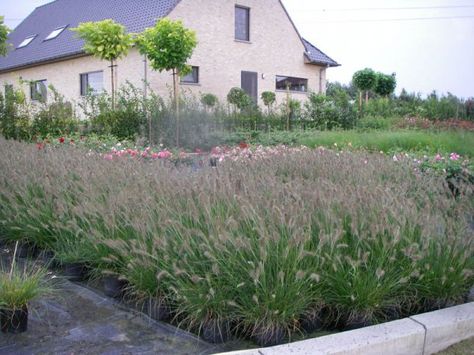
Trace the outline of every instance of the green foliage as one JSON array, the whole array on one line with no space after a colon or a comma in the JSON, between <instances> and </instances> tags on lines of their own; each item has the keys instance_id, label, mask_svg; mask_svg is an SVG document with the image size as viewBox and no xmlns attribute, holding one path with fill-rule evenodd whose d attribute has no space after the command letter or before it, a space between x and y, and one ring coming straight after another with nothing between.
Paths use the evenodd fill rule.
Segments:
<instances>
[{"instance_id":1,"label":"green foliage","mask_svg":"<svg viewBox=\"0 0 474 355\"><path fill-rule=\"evenodd\" d=\"M222 162L216 169L204 168L193 174L188 167L170 165L165 161L146 161L126 158L107 161L101 156L75 146L49 147L40 151L33 145L0 139L0 169L4 177L0 181L0 226L6 235L22 235L33 242L40 233L29 234L36 229L49 230L50 245L62 260L82 260L99 272L113 272L130 282L129 293L138 298L152 298L168 302L181 327L187 327L199 333L209 323L231 322L233 333L255 335L275 330L291 335L300 331L301 321L306 314L323 307L335 316L327 321L369 320L375 322L387 320L393 310L407 312L432 309L460 302L473 283L474 245L469 225L474 210L472 185L464 184L458 198L453 198L442 176L418 169L411 159L395 162L384 154L354 153L344 151L272 148L264 155L262 148L251 149L252 157ZM299 144L308 133L324 138L345 140L356 132L296 132L277 132L297 137ZM47 228L38 204L42 199L54 201ZM359 144L379 136L381 132L361 136ZM0 282L0 296L6 288ZM31 208L24 208L35 201Z\"/></svg>"},{"instance_id":2,"label":"green foliage","mask_svg":"<svg viewBox=\"0 0 474 355\"><path fill-rule=\"evenodd\" d=\"M357 88L362 91L367 91L371 90L375 87L377 80L377 76L375 72L371 69L367 68L356 72L353 76L352 81Z\"/></svg>"},{"instance_id":3,"label":"green foliage","mask_svg":"<svg viewBox=\"0 0 474 355\"><path fill-rule=\"evenodd\" d=\"M315 126L320 129L326 129L330 130L336 128L342 128L346 129L351 128L355 125L356 115L353 107L349 104L347 95L341 91L337 96L333 98L323 95L314 93L310 94L309 99L305 104L305 118L314 122Z\"/></svg>"},{"instance_id":4,"label":"green foliage","mask_svg":"<svg viewBox=\"0 0 474 355\"><path fill-rule=\"evenodd\" d=\"M77 28L71 28L71 31L75 32L77 36L85 41L84 49L87 53L107 61L114 61L121 58L127 54L133 42L132 36L127 34L124 26L115 22L110 19L101 21L80 23Z\"/></svg>"},{"instance_id":5,"label":"green foliage","mask_svg":"<svg viewBox=\"0 0 474 355\"><path fill-rule=\"evenodd\" d=\"M381 73L377 73L376 78L376 83L374 89L374 90L378 95L386 97L390 95L395 91L396 85L396 78L395 73L388 75Z\"/></svg>"},{"instance_id":6,"label":"green foliage","mask_svg":"<svg viewBox=\"0 0 474 355\"><path fill-rule=\"evenodd\" d=\"M10 89L6 90L4 97L0 92L0 133L2 133L4 137L8 139L27 140L31 138L31 126L32 114L26 101L25 96L22 90L13 87Z\"/></svg>"},{"instance_id":7,"label":"green foliage","mask_svg":"<svg viewBox=\"0 0 474 355\"><path fill-rule=\"evenodd\" d=\"M4 266L0 267L0 308L11 310L20 310L30 302L39 297L50 293L53 290L46 280L47 274L47 270L40 267L24 267L20 268L13 260L13 263L8 270Z\"/></svg>"},{"instance_id":8,"label":"green foliage","mask_svg":"<svg viewBox=\"0 0 474 355\"><path fill-rule=\"evenodd\" d=\"M7 40L9 31L11 31L4 24L4 17L0 15L0 56L4 56L7 54L8 50Z\"/></svg>"},{"instance_id":9,"label":"green foliage","mask_svg":"<svg viewBox=\"0 0 474 355\"><path fill-rule=\"evenodd\" d=\"M31 134L33 137L44 138L51 135L54 136L69 135L77 131L79 124L78 120L74 116L72 104L68 101L50 84L49 88L52 93L52 99L46 104L41 105L35 115L31 127Z\"/></svg>"},{"instance_id":10,"label":"green foliage","mask_svg":"<svg viewBox=\"0 0 474 355\"><path fill-rule=\"evenodd\" d=\"M136 139L143 130L146 120L146 112L147 104L144 98L142 91L130 84L121 87L117 94L117 104L112 110L107 103L109 100L107 94L103 94L98 98L93 96L89 97L88 102L84 102L83 106L88 107L93 116L90 116L91 131L98 134L109 134L114 136L121 140L126 139Z\"/></svg>"},{"instance_id":11,"label":"green foliage","mask_svg":"<svg viewBox=\"0 0 474 355\"><path fill-rule=\"evenodd\" d=\"M191 56L197 44L197 41L195 32L184 27L182 21L174 21L167 18L163 18L156 23L155 27L146 29L137 39L137 45L141 53L147 56L150 61L152 68L161 72L165 70L177 70L180 75L185 75L190 69L186 63Z\"/></svg>"},{"instance_id":12,"label":"green foliage","mask_svg":"<svg viewBox=\"0 0 474 355\"><path fill-rule=\"evenodd\" d=\"M218 100L217 96L214 95L209 93L205 93L207 94L202 94L201 98L201 102L204 106L208 108L212 108L216 106L218 104Z\"/></svg>"},{"instance_id":13,"label":"green foliage","mask_svg":"<svg viewBox=\"0 0 474 355\"><path fill-rule=\"evenodd\" d=\"M268 91L262 92L261 97L261 98L263 101L265 106L266 106L269 108L275 103L276 99L276 95L274 92Z\"/></svg>"},{"instance_id":14,"label":"green foliage","mask_svg":"<svg viewBox=\"0 0 474 355\"><path fill-rule=\"evenodd\" d=\"M227 101L231 104L233 105L240 110L245 110L250 108L253 104L253 102L251 98L243 89L236 87L232 88L231 88L227 96Z\"/></svg>"}]
</instances>

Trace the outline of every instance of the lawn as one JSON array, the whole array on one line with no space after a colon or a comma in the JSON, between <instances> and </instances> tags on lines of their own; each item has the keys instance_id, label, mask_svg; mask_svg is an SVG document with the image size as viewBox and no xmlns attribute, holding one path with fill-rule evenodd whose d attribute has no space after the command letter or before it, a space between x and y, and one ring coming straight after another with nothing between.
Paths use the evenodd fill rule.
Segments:
<instances>
[{"instance_id":1,"label":"lawn","mask_svg":"<svg viewBox=\"0 0 474 355\"><path fill-rule=\"evenodd\" d=\"M304 145L312 148L320 146L330 147L334 148L335 143L339 147L348 147L348 145L356 149L366 149L372 151L382 151L386 153L393 152L417 152L434 154L439 153L449 153L453 152L470 157L474 157L474 132L470 131L456 130L382 130L360 131L356 130L342 131L310 131L277 132L265 133L244 134L241 138L246 139L251 143L268 145L283 144Z\"/></svg>"}]
</instances>

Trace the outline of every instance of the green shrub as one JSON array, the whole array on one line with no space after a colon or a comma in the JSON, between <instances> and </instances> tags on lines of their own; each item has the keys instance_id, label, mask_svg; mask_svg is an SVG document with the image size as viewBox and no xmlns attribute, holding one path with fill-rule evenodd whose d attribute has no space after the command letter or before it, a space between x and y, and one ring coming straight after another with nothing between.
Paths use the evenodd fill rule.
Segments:
<instances>
[{"instance_id":1,"label":"green shrub","mask_svg":"<svg viewBox=\"0 0 474 355\"><path fill-rule=\"evenodd\" d=\"M253 102L249 95L242 89L237 87L231 88L227 96L227 101L238 109L242 111L243 110L250 109L253 104Z\"/></svg>"},{"instance_id":2,"label":"green shrub","mask_svg":"<svg viewBox=\"0 0 474 355\"><path fill-rule=\"evenodd\" d=\"M218 97L212 94L208 93L206 94L202 94L201 99L201 103L207 108L211 108L215 107L218 103Z\"/></svg>"},{"instance_id":3,"label":"green shrub","mask_svg":"<svg viewBox=\"0 0 474 355\"><path fill-rule=\"evenodd\" d=\"M72 104L63 97L54 87L50 85L49 88L52 93L52 100L42 104L34 115L31 127L31 134L33 137L44 138L48 136L54 136L69 135L77 131L79 123L77 119L74 116Z\"/></svg>"},{"instance_id":4,"label":"green shrub","mask_svg":"<svg viewBox=\"0 0 474 355\"><path fill-rule=\"evenodd\" d=\"M309 99L305 104L305 109L304 113L305 119L313 123L314 127L325 130L325 129L329 130L337 128L341 128L346 129L354 127L356 120L356 113L352 105L349 103L348 98L345 93L341 93L342 96L333 99L324 95L312 93L309 97Z\"/></svg>"}]
</instances>

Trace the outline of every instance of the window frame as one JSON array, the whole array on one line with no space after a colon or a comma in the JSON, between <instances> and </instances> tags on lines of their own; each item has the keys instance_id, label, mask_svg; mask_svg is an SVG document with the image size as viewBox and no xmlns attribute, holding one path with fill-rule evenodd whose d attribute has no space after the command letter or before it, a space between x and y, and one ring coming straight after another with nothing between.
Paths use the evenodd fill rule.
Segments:
<instances>
[{"instance_id":1,"label":"window frame","mask_svg":"<svg viewBox=\"0 0 474 355\"><path fill-rule=\"evenodd\" d=\"M49 41L55 39L60 36L69 25L63 25L65 26L61 26L54 29L49 33L43 41L44 42ZM59 31L54 37L50 37L55 31Z\"/></svg>"},{"instance_id":2,"label":"window frame","mask_svg":"<svg viewBox=\"0 0 474 355\"><path fill-rule=\"evenodd\" d=\"M31 44L31 42L39 35L35 34L27 37L15 48L18 49L24 48Z\"/></svg>"},{"instance_id":3,"label":"window frame","mask_svg":"<svg viewBox=\"0 0 474 355\"><path fill-rule=\"evenodd\" d=\"M234 37L235 41L242 42L250 42L250 38L251 38L250 34L251 24L251 8L246 6L236 4L235 6L234 13ZM245 10L247 15L247 24L246 34L247 34L246 38L240 38L238 37L237 24L237 13L238 9L241 10Z\"/></svg>"},{"instance_id":4,"label":"window frame","mask_svg":"<svg viewBox=\"0 0 474 355\"><path fill-rule=\"evenodd\" d=\"M42 79L40 80L34 80L30 82L30 97L31 101L36 102L47 103L48 91L47 79ZM43 97L43 93L41 91L41 87L38 92L38 89L37 84L39 84L40 83L44 85L44 91L45 95Z\"/></svg>"},{"instance_id":5,"label":"window frame","mask_svg":"<svg viewBox=\"0 0 474 355\"><path fill-rule=\"evenodd\" d=\"M94 71L82 73L79 74L80 88L80 95L81 97L85 97L89 95L100 95L103 91L104 93L104 71L102 70L96 70L98 71ZM99 73L103 74L102 75L102 86L101 90L88 90L89 86L89 75L93 74L97 74ZM83 82L83 77L86 77L87 85L84 89Z\"/></svg>"},{"instance_id":6,"label":"window frame","mask_svg":"<svg viewBox=\"0 0 474 355\"><path fill-rule=\"evenodd\" d=\"M200 84L200 67L198 66L191 66L192 70L193 71L189 74L180 78L180 84L191 85L196 85ZM192 81L185 80L186 77L190 77L190 75L193 79ZM195 69L196 71L196 78L194 81L194 79Z\"/></svg>"},{"instance_id":7,"label":"window frame","mask_svg":"<svg viewBox=\"0 0 474 355\"><path fill-rule=\"evenodd\" d=\"M285 75L276 75L275 78L275 90L279 92L285 92L289 91L293 93L308 93L309 89L308 85L309 81L309 79L307 78L297 77ZM304 90L297 90L289 88L290 89L284 88L285 89L278 88L278 78L294 79L303 80L305 81Z\"/></svg>"}]
</instances>

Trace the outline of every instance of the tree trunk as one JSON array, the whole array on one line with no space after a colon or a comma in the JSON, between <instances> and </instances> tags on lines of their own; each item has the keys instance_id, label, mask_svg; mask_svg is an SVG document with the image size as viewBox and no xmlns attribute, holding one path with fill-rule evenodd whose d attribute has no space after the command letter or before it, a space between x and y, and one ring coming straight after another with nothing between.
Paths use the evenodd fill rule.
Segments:
<instances>
[{"instance_id":1,"label":"tree trunk","mask_svg":"<svg viewBox=\"0 0 474 355\"><path fill-rule=\"evenodd\" d=\"M115 83L114 66L114 62L115 61L111 60L111 90L112 106L112 110L115 110Z\"/></svg>"},{"instance_id":2,"label":"tree trunk","mask_svg":"<svg viewBox=\"0 0 474 355\"><path fill-rule=\"evenodd\" d=\"M362 111L362 91L359 91L359 115L361 115Z\"/></svg>"},{"instance_id":3,"label":"tree trunk","mask_svg":"<svg viewBox=\"0 0 474 355\"><path fill-rule=\"evenodd\" d=\"M369 98L369 92L370 91L366 90L365 102L367 105Z\"/></svg>"},{"instance_id":4,"label":"tree trunk","mask_svg":"<svg viewBox=\"0 0 474 355\"><path fill-rule=\"evenodd\" d=\"M173 71L173 80L174 92L175 104L176 124L176 147L179 148L179 143L180 145L179 138L179 132L180 134L179 125L179 120L180 116L179 109L179 91L178 84L179 76L179 72L176 68Z\"/></svg>"}]
</instances>

